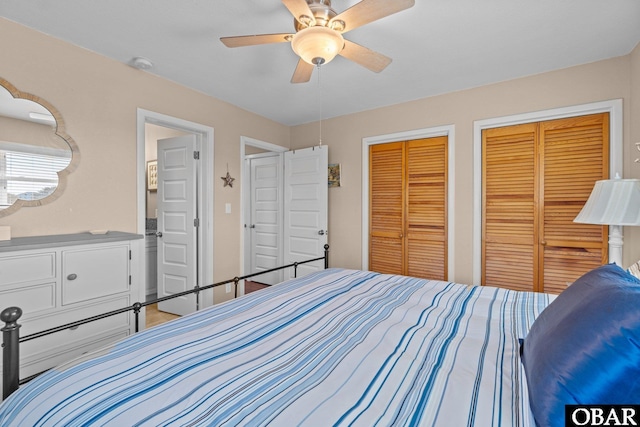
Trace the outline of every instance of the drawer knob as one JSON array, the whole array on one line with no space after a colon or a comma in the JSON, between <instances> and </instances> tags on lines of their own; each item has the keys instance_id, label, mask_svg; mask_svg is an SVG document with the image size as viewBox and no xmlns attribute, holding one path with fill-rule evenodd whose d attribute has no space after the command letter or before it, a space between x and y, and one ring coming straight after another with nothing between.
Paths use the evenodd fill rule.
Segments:
<instances>
[{"instance_id":1,"label":"drawer knob","mask_svg":"<svg viewBox=\"0 0 640 427\"><path fill-rule=\"evenodd\" d=\"M67 277L67 279L71 281L71 280L75 280L77 278L77 274L73 273L74 274L69 274Z\"/></svg>"}]
</instances>

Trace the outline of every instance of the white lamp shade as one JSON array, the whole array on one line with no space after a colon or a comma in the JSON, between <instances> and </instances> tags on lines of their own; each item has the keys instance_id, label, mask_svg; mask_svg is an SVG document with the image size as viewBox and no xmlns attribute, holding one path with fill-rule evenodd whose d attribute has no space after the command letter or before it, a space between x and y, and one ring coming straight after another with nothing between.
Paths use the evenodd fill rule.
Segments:
<instances>
[{"instance_id":1,"label":"white lamp shade","mask_svg":"<svg viewBox=\"0 0 640 427\"><path fill-rule=\"evenodd\" d=\"M291 44L293 51L306 62L313 65L317 65L327 63L334 59L336 55L340 53L344 47L344 39L340 33L327 27L319 26L314 26L300 30L294 35ZM318 58L322 59L319 62Z\"/></svg>"},{"instance_id":2,"label":"white lamp shade","mask_svg":"<svg viewBox=\"0 0 640 427\"><path fill-rule=\"evenodd\" d=\"M626 226L635 226L640 225L640 179L614 179L597 181L588 200L574 221L581 223Z\"/></svg>"}]
</instances>

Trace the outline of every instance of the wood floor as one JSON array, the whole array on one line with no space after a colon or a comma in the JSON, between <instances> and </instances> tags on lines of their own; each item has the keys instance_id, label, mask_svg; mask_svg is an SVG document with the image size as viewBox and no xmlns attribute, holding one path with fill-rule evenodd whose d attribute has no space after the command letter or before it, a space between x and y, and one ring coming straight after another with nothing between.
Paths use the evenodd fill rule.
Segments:
<instances>
[{"instance_id":1,"label":"wood floor","mask_svg":"<svg viewBox=\"0 0 640 427\"><path fill-rule=\"evenodd\" d=\"M258 282L256 282L245 280L245 294L251 293L261 289L267 288L269 286Z\"/></svg>"},{"instance_id":2,"label":"wood floor","mask_svg":"<svg viewBox=\"0 0 640 427\"><path fill-rule=\"evenodd\" d=\"M158 310L157 304L153 304L146 307L146 328L158 325L177 318L180 316ZM257 282L245 281L245 294L247 294L268 287L268 286Z\"/></svg>"},{"instance_id":3,"label":"wood floor","mask_svg":"<svg viewBox=\"0 0 640 427\"><path fill-rule=\"evenodd\" d=\"M178 318L180 316L158 310L157 304L153 304L146 307L146 328L147 328Z\"/></svg>"}]
</instances>

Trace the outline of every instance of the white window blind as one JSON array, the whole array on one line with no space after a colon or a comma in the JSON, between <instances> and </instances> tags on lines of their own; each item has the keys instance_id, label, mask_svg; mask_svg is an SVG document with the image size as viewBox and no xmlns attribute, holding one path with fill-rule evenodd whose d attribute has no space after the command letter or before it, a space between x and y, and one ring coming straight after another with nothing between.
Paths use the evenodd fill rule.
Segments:
<instances>
[{"instance_id":1,"label":"white window blind","mask_svg":"<svg viewBox=\"0 0 640 427\"><path fill-rule=\"evenodd\" d=\"M0 149L0 207L7 207L13 204L17 199L28 200L39 200L51 194L57 186L58 182L57 172L66 168L71 160L70 154L57 149L62 153L50 154Z\"/></svg>"}]
</instances>

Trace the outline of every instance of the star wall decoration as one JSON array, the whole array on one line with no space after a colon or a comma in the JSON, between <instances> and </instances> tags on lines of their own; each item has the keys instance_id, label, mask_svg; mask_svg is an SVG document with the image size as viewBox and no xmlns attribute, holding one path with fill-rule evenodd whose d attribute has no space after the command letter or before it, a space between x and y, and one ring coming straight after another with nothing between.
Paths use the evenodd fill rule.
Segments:
<instances>
[{"instance_id":1,"label":"star wall decoration","mask_svg":"<svg viewBox=\"0 0 640 427\"><path fill-rule=\"evenodd\" d=\"M221 177L221 178L224 182L223 188L224 187L230 186L228 187L232 188L234 179L236 178L231 177L231 176L228 170L228 164L227 167L227 171L226 176Z\"/></svg>"}]
</instances>

